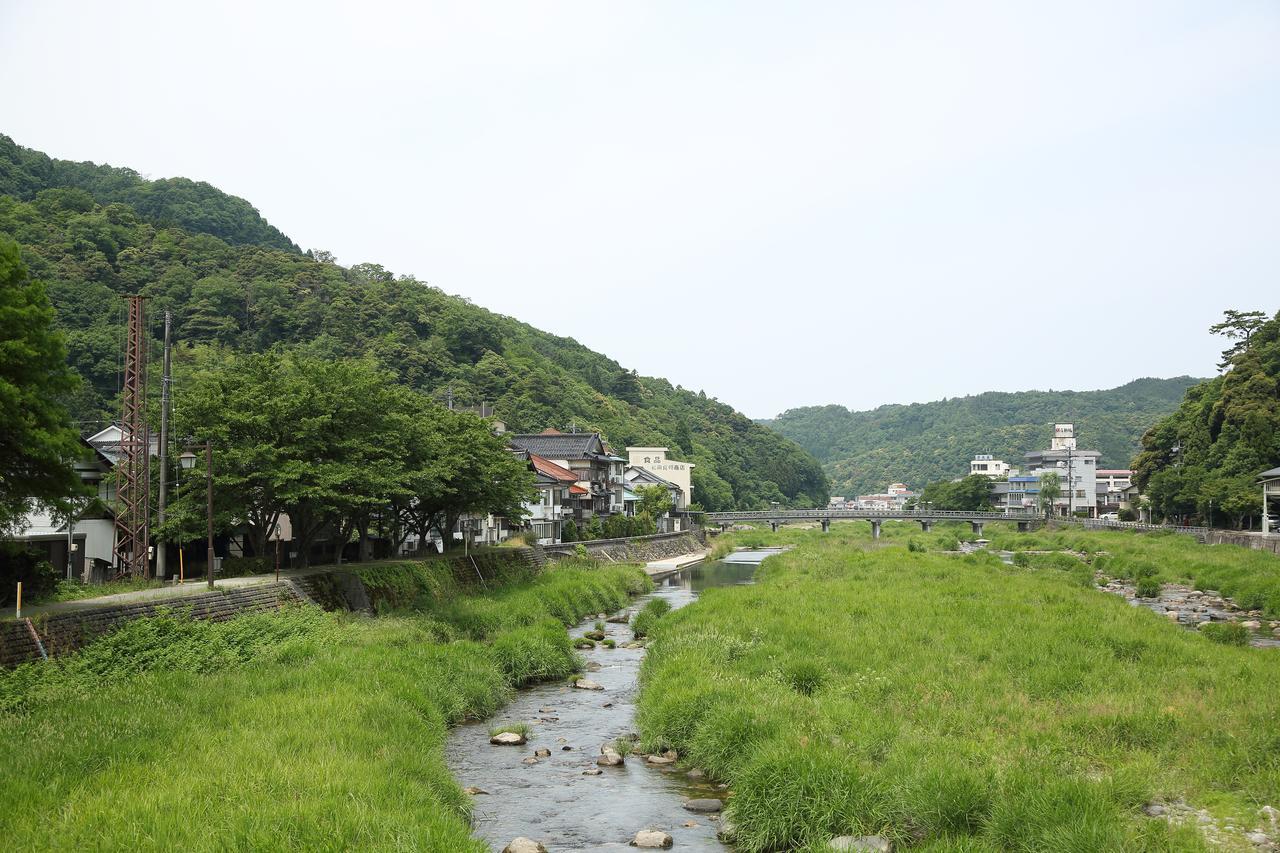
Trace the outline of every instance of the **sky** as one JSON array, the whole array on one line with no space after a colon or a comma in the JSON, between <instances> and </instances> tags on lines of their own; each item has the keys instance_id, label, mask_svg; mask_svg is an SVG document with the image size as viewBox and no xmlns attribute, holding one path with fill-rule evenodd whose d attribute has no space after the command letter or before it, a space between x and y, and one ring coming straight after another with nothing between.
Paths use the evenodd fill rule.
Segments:
<instances>
[{"instance_id":1,"label":"sky","mask_svg":"<svg viewBox=\"0 0 1280 853\"><path fill-rule=\"evenodd\" d=\"M1224 342L1206 333L1225 308L1280 310L1280 3L1273 2L711 2L172 2L0 0L0 133L56 157L128 166L151 178L181 176L207 181L250 202L303 248L331 251L343 265L372 261L608 354L625 366L719 398L756 418L792 407L836 403L858 409L999 390L1108 388L1140 376L1211 375Z\"/></svg>"}]
</instances>

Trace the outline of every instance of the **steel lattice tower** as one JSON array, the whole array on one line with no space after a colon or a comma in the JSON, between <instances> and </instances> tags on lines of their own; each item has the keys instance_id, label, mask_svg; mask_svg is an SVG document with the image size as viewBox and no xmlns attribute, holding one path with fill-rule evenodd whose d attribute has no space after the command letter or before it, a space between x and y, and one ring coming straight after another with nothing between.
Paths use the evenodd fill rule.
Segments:
<instances>
[{"instance_id":1,"label":"steel lattice tower","mask_svg":"<svg viewBox=\"0 0 1280 853\"><path fill-rule=\"evenodd\" d=\"M116 467L119 508L116 516L118 573L144 578L149 572L148 549L149 543L150 471L149 436L146 420L146 346L145 297L134 295L127 297L129 308L125 357L121 429L120 456Z\"/></svg>"}]
</instances>

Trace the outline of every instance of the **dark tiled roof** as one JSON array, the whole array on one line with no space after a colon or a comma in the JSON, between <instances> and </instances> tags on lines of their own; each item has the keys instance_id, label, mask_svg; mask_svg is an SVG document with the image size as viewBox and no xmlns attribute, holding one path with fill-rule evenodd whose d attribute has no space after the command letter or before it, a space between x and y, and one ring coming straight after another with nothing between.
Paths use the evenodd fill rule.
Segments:
<instances>
[{"instance_id":1,"label":"dark tiled roof","mask_svg":"<svg viewBox=\"0 0 1280 853\"><path fill-rule=\"evenodd\" d=\"M598 433L576 433L574 434L514 434L509 436L509 440L513 446L548 459L583 459L598 458L603 455L603 446Z\"/></svg>"}]
</instances>

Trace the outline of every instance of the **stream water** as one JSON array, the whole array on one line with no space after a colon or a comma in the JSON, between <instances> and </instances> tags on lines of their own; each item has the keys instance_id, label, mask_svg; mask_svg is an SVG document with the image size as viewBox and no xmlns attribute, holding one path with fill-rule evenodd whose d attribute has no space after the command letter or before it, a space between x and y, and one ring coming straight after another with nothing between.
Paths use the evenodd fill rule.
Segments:
<instances>
[{"instance_id":1,"label":"stream water","mask_svg":"<svg viewBox=\"0 0 1280 853\"><path fill-rule=\"evenodd\" d=\"M671 833L679 850L725 850L716 837L719 821L683 810L686 799L724 796L713 784L690 779L680 765L650 766L637 756L628 756L623 767L603 767L601 775L589 775L604 744L634 732L637 673L645 650L621 648L633 638L629 625L607 624L606 634L620 645L613 651L602 646L582 653L590 670L585 676L605 687L603 691L573 689L565 683L550 683L523 690L493 720L455 726L446 745L446 761L459 784L487 792L473 795L473 831L497 850L521 835L541 842L553 851L625 849L638 830L653 828ZM750 583L760 562L776 550L734 553L728 560L694 565L658 582L655 592L633 601L628 610L632 615L650 598L664 598L676 609L693 601L703 589ZM489 725L521 721L531 725L527 746L490 746ZM550 749L551 755L531 764L522 763L539 749ZM578 636L598 619L593 615L570 632Z\"/></svg>"}]
</instances>

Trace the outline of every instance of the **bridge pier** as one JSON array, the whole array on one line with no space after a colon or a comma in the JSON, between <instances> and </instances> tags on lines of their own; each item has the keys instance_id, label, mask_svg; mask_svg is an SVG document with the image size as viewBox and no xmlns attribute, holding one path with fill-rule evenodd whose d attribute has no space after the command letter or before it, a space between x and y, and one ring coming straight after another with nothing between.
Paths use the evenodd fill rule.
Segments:
<instances>
[{"instance_id":1,"label":"bridge pier","mask_svg":"<svg viewBox=\"0 0 1280 853\"><path fill-rule=\"evenodd\" d=\"M984 522L980 521L971 521L972 531L976 536L981 537L983 533L983 528Z\"/></svg>"},{"instance_id":2,"label":"bridge pier","mask_svg":"<svg viewBox=\"0 0 1280 853\"><path fill-rule=\"evenodd\" d=\"M770 524L772 532L777 533L779 526L779 522L775 520L770 520Z\"/></svg>"},{"instance_id":3,"label":"bridge pier","mask_svg":"<svg viewBox=\"0 0 1280 853\"><path fill-rule=\"evenodd\" d=\"M922 519L920 522L922 528L922 532L926 533L930 533L932 529L933 521L931 520L926 520Z\"/></svg>"},{"instance_id":4,"label":"bridge pier","mask_svg":"<svg viewBox=\"0 0 1280 853\"><path fill-rule=\"evenodd\" d=\"M721 522L719 526L722 533L727 532L732 525L728 522Z\"/></svg>"},{"instance_id":5,"label":"bridge pier","mask_svg":"<svg viewBox=\"0 0 1280 853\"><path fill-rule=\"evenodd\" d=\"M830 531L831 521L828 517L821 520L822 530L824 533L828 533Z\"/></svg>"},{"instance_id":6,"label":"bridge pier","mask_svg":"<svg viewBox=\"0 0 1280 853\"><path fill-rule=\"evenodd\" d=\"M1017 528L1019 533L1025 533L1030 532L1030 522L1026 521L1018 521L1017 524Z\"/></svg>"},{"instance_id":7,"label":"bridge pier","mask_svg":"<svg viewBox=\"0 0 1280 853\"><path fill-rule=\"evenodd\" d=\"M873 540L878 540L881 536L881 531L882 521L878 519L874 519L870 521L872 529L872 536Z\"/></svg>"}]
</instances>

